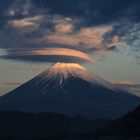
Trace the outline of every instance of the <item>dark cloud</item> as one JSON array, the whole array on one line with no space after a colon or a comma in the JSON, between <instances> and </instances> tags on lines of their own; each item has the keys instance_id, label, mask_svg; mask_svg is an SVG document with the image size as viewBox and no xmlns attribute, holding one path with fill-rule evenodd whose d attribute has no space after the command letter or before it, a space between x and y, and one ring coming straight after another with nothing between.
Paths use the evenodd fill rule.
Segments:
<instances>
[{"instance_id":1,"label":"dark cloud","mask_svg":"<svg viewBox=\"0 0 140 140\"><path fill-rule=\"evenodd\" d=\"M122 19L125 18L132 18L130 19L136 22L140 21L140 4L139 0L111 0L101 1L103 0L77 0L72 2L69 0L18 0L12 0L14 1L8 0L6 0L0 3L0 18L3 19L2 21L6 18L10 18L10 14L6 16L6 11L11 10L15 12L14 18L21 18L25 16L33 15L38 14L44 14L48 13L48 14L65 16L76 18L83 19L83 23L81 23L81 27L86 25L88 26L92 25L107 24L116 20Z\"/></svg>"},{"instance_id":2,"label":"dark cloud","mask_svg":"<svg viewBox=\"0 0 140 140\"><path fill-rule=\"evenodd\" d=\"M81 60L81 59L77 57L70 56L56 55L58 56L54 55L50 56L34 55L30 56L25 55L19 56L14 56L6 55L8 56L4 56L0 58L9 59L16 60L25 61L40 62L50 62L52 63L57 62L76 63L84 63L89 61Z\"/></svg>"},{"instance_id":3,"label":"dark cloud","mask_svg":"<svg viewBox=\"0 0 140 140\"><path fill-rule=\"evenodd\" d=\"M48 8L51 13L55 14L59 14L65 16L77 17L81 18L86 19L86 23L88 24L88 23L92 25L97 24L105 24L109 22L115 22L113 21L121 18L125 18L128 16L133 17L133 20L138 21L136 20L140 20L140 4L139 0L116 0L104 0L106 1L98 0L77 0L72 2L69 0L56 0L58 1L52 0L32 0L33 3L37 6L44 9Z\"/></svg>"},{"instance_id":4,"label":"dark cloud","mask_svg":"<svg viewBox=\"0 0 140 140\"><path fill-rule=\"evenodd\" d=\"M117 50L117 46L114 45L112 46L106 50L110 51L114 51Z\"/></svg>"},{"instance_id":5,"label":"dark cloud","mask_svg":"<svg viewBox=\"0 0 140 140\"><path fill-rule=\"evenodd\" d=\"M120 46L129 46L132 52L139 52L140 50L140 4L139 0L104 0L106 1L98 0L77 0L73 1L67 0L6 0L0 3L0 47L7 48L23 48L45 47L43 48L52 47L59 47L70 48L82 51L88 53L95 52L100 50L113 51L118 51ZM37 59L34 55L34 60L40 59L41 55ZM46 61L44 59L42 55L42 61ZM136 55L139 56L139 54Z\"/></svg>"}]
</instances>

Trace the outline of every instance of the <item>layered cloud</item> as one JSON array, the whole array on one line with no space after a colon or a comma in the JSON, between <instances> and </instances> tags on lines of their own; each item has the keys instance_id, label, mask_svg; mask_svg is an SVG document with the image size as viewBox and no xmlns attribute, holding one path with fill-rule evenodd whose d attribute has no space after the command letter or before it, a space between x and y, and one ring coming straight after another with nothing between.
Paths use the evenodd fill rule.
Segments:
<instances>
[{"instance_id":1,"label":"layered cloud","mask_svg":"<svg viewBox=\"0 0 140 140\"><path fill-rule=\"evenodd\" d=\"M103 56L107 56L108 52L115 51L119 51L120 48L125 47L130 48L130 51L133 52L136 57L138 64L140 59L139 53L140 49L139 45L140 35L140 9L140 5L138 0L130 0L126 1L116 0L108 0L104 1L98 0L77 0L73 2L69 0L58 0L57 2L54 0L15 0L13 1L7 0L0 5L0 21L1 19L0 28L0 47L7 49L12 49L19 48L23 49L23 54L25 49L34 51L34 49L45 48L64 48L73 49L84 52L90 54L95 54ZM11 56L11 51L10 54L9 59Z\"/></svg>"},{"instance_id":2,"label":"layered cloud","mask_svg":"<svg viewBox=\"0 0 140 140\"><path fill-rule=\"evenodd\" d=\"M79 63L83 62L82 63L86 62L95 63L95 61L88 55L87 54L80 51L75 50L71 49L61 48L46 48L48 49L31 50L27 49L29 50L16 50L8 51L8 53L7 55L3 55L2 58L12 59L21 60L40 61L43 62L60 62L75 63Z\"/></svg>"}]
</instances>

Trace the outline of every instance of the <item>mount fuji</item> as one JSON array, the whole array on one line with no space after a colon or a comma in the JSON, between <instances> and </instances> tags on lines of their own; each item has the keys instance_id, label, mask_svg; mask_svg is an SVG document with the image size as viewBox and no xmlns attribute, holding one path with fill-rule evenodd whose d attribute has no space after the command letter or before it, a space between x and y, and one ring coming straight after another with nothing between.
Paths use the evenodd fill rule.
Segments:
<instances>
[{"instance_id":1,"label":"mount fuji","mask_svg":"<svg viewBox=\"0 0 140 140\"><path fill-rule=\"evenodd\" d=\"M124 90L118 88L114 85L110 83L90 72L85 68L78 64L74 63L57 63L52 65L49 69L45 71L31 80L5 95L0 98L0 110L16 111L33 112L51 112L63 114L69 116L80 116L90 118L116 118L121 116L133 109L140 103L140 98Z\"/></svg>"}]
</instances>

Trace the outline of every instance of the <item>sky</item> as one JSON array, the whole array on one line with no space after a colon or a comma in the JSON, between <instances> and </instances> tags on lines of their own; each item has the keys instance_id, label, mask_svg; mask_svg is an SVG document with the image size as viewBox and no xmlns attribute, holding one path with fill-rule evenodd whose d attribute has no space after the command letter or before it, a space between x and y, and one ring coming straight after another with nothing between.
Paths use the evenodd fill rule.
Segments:
<instances>
[{"instance_id":1,"label":"sky","mask_svg":"<svg viewBox=\"0 0 140 140\"><path fill-rule=\"evenodd\" d=\"M2 95L24 83L45 70L53 63L58 61L80 63L96 74L113 83L122 83L131 84L140 83L140 9L140 4L139 0L108 0L104 1L100 0L77 0L73 1L69 0L1 0L0 3L0 95Z\"/></svg>"}]
</instances>

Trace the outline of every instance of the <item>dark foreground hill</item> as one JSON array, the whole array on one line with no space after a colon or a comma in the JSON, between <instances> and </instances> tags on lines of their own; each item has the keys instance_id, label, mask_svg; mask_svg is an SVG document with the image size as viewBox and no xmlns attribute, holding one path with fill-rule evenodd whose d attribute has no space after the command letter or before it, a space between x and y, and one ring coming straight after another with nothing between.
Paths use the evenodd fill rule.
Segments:
<instances>
[{"instance_id":1,"label":"dark foreground hill","mask_svg":"<svg viewBox=\"0 0 140 140\"><path fill-rule=\"evenodd\" d=\"M113 122L107 127L100 132L99 132L100 134L98 135L109 136L114 136L129 137L140 137L140 106L138 106L135 110L127 114L121 118Z\"/></svg>"},{"instance_id":2,"label":"dark foreground hill","mask_svg":"<svg viewBox=\"0 0 140 140\"><path fill-rule=\"evenodd\" d=\"M92 120L86 119L79 116L71 118L69 118L63 115L52 113L36 113L38 114L31 113L27 113L11 111L9 112L4 111L0 111L0 140L6 139L8 140L37 139L45 138L46 139L50 137L50 139L53 138L59 138L59 136L64 137L66 136L77 135L85 134L106 126L112 121L110 120L99 120L101 119Z\"/></svg>"},{"instance_id":3,"label":"dark foreground hill","mask_svg":"<svg viewBox=\"0 0 140 140\"><path fill-rule=\"evenodd\" d=\"M27 140L25 139L34 140L140 140L140 106L135 109L135 110L116 120L111 123L111 120L100 119L92 120L87 119L77 116L78 117L69 118L63 115L52 113L38 113L36 114L32 113L14 112L10 111L10 112L1 111L0 114L0 140L3 140L5 137L5 140Z\"/></svg>"},{"instance_id":4,"label":"dark foreground hill","mask_svg":"<svg viewBox=\"0 0 140 140\"><path fill-rule=\"evenodd\" d=\"M95 132L89 133L90 134L85 134L77 136L77 140L140 140L140 107L139 105L136 109L128 113L122 117L110 123L107 127L100 129Z\"/></svg>"}]
</instances>

